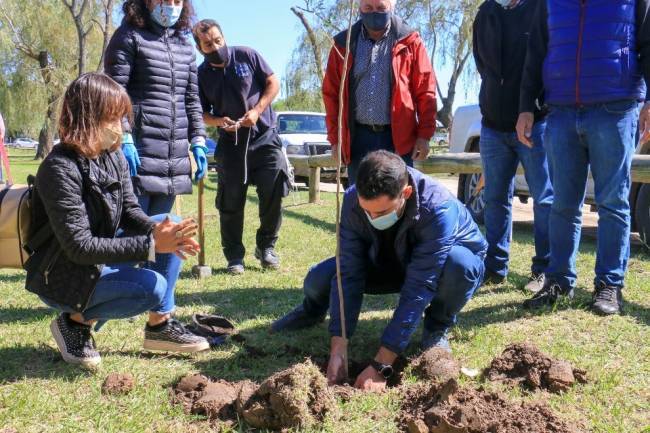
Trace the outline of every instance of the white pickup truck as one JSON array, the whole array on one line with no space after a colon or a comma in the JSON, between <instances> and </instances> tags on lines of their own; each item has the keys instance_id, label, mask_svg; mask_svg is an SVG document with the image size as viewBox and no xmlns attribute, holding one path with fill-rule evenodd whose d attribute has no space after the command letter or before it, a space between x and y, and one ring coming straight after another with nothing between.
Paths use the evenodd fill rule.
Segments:
<instances>
[{"instance_id":1,"label":"white pickup truck","mask_svg":"<svg viewBox=\"0 0 650 433\"><path fill-rule=\"evenodd\" d=\"M478 105L470 105L457 108L450 133L450 153L460 153L465 152L476 153L480 152L479 141L481 130L481 113ZM645 244L650 246L650 184L633 183L631 190L630 199L633 231L638 231ZM472 175L460 175L458 189L458 198L467 205L470 211L477 222L483 223L483 212L484 202L481 193L475 193L479 187L481 174ZM526 202L530 195L527 183L523 175L517 175L515 181L515 194L522 202ZM590 176L587 184L586 193L586 203L594 205L594 184ZM650 142L637 146L636 154L650 154Z\"/></svg>"}]
</instances>

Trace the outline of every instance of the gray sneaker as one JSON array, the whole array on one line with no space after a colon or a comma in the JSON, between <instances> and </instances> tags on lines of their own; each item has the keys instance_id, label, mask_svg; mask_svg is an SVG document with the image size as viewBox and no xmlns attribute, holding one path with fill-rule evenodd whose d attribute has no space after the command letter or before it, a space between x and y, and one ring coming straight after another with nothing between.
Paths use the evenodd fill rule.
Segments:
<instances>
[{"instance_id":1,"label":"gray sneaker","mask_svg":"<svg viewBox=\"0 0 650 433\"><path fill-rule=\"evenodd\" d=\"M208 350L210 346L207 340L188 331L181 323L174 319L169 319L166 323L160 326L151 327L147 324L145 328L145 336L143 346L145 350L190 353Z\"/></svg>"},{"instance_id":2,"label":"gray sneaker","mask_svg":"<svg viewBox=\"0 0 650 433\"><path fill-rule=\"evenodd\" d=\"M261 266L265 269L270 269L275 270L279 269L280 263L279 257L275 251L272 247L261 249L258 247L255 251L255 257L260 260Z\"/></svg>"},{"instance_id":3,"label":"gray sneaker","mask_svg":"<svg viewBox=\"0 0 650 433\"><path fill-rule=\"evenodd\" d=\"M533 273L524 287L525 292L535 293L539 292L544 286L545 282L545 273Z\"/></svg>"},{"instance_id":4,"label":"gray sneaker","mask_svg":"<svg viewBox=\"0 0 650 433\"><path fill-rule=\"evenodd\" d=\"M242 260L233 260L229 262L226 269L229 274L234 275L241 275L245 272L244 261Z\"/></svg>"},{"instance_id":5,"label":"gray sneaker","mask_svg":"<svg viewBox=\"0 0 650 433\"><path fill-rule=\"evenodd\" d=\"M90 326L74 323L69 318L69 314L62 313L50 323L50 329L60 352L65 362L82 366L82 367L91 369L97 367L101 361L100 355L96 349Z\"/></svg>"}]
</instances>

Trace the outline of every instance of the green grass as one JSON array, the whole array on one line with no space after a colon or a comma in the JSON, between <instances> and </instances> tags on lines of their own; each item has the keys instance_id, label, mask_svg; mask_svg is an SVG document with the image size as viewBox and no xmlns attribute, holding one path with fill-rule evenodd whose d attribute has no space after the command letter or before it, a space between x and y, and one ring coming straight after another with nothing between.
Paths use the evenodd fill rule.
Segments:
<instances>
[{"instance_id":1,"label":"green grass","mask_svg":"<svg viewBox=\"0 0 650 433\"><path fill-rule=\"evenodd\" d=\"M322 193L323 204L308 205L305 191L285 200L284 223L277 248L283 260L280 272L263 272L252 256L257 218L254 190L248 197L244 244L248 247L246 275L234 278L222 272L224 264L218 241L219 220L212 205L215 195L213 178L207 190L207 258L216 275L204 281L193 280L188 273L193 263L187 262L177 288L178 315L184 320L193 312L219 313L232 318L250 343L271 355L252 359L239 344L229 344L213 351L193 356L152 356L140 352L144 315L133 321L111 321L96 337L103 359L101 370L94 374L66 365L57 353L47 325L55 315L25 290L22 272L0 271L0 429L10 427L22 432L181 432L208 430L208 426L169 403L168 387L184 374L196 372L230 380L261 379L304 358L285 349L288 345L320 357L327 356L328 340L326 325L287 335L269 335L268 324L301 301L301 283L310 265L331 255L334 249L335 195ZM530 340L552 356L566 359L589 372L590 382L561 395L529 394L503 389L512 399L544 399L566 419L582 422L588 430L601 433L641 432L650 427L650 255L639 248L633 249L626 289L627 311L622 317L601 318L587 311L595 258L593 240L584 240L579 258L580 289L573 303L538 313L523 312L520 306L526 295L516 288L524 282L533 250L530 225L515 225L511 278L506 285L481 289L461 315L460 325L452 332L454 352L466 367L482 368L509 343ZM327 419L322 432L396 432L394 417L400 402L394 392L379 396L367 394L342 405L341 419ZM351 358L360 359L374 355L380 334L396 304L396 296L367 297L357 333L351 341ZM100 394L101 383L109 372L129 372L137 378L137 388L126 397L105 397ZM12 166L17 182L36 169L30 153L12 150ZM182 206L185 215L196 214L196 197L183 197ZM501 389L499 385L485 384L487 388ZM416 353L413 344L408 354Z\"/></svg>"}]
</instances>

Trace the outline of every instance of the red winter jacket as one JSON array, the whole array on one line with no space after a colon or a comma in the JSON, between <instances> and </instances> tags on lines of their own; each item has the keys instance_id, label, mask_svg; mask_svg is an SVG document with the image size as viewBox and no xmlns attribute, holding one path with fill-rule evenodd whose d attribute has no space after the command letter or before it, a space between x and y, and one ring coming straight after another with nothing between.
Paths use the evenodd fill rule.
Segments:
<instances>
[{"instance_id":1,"label":"red winter jacket","mask_svg":"<svg viewBox=\"0 0 650 433\"><path fill-rule=\"evenodd\" d=\"M403 155L412 152L417 138L430 139L435 133L437 104L435 91L436 87L435 75L428 54L418 33L408 28L402 20L393 16L391 25L397 36L397 41L392 51L392 104L391 113L392 135L396 153ZM329 142L335 147L338 141L339 91L343 70L347 31L343 31L334 38L335 44L330 53L323 85L323 95L326 112L326 119ZM350 75L352 70L358 37L362 24L360 20L352 26L350 55L344 91L342 156L345 163L350 162L350 145L355 128L354 103L354 92L350 91Z\"/></svg>"}]
</instances>

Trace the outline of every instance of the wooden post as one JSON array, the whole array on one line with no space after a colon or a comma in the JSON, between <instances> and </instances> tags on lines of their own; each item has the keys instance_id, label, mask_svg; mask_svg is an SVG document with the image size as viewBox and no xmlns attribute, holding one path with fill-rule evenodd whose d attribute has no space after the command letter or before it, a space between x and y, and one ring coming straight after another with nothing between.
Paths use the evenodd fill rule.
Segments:
<instances>
[{"instance_id":1,"label":"wooden post","mask_svg":"<svg viewBox=\"0 0 650 433\"><path fill-rule=\"evenodd\" d=\"M212 275L212 271L210 267L205 265L205 249L206 245L205 240L205 233L204 216L205 212L204 207L204 179L201 179L198 184L198 232L199 242L201 249L198 258L198 265L193 267L192 272L194 276L200 279L206 278Z\"/></svg>"},{"instance_id":2,"label":"wooden post","mask_svg":"<svg viewBox=\"0 0 650 433\"><path fill-rule=\"evenodd\" d=\"M320 200L320 179L321 167L309 167L309 203L318 203Z\"/></svg>"}]
</instances>

